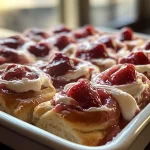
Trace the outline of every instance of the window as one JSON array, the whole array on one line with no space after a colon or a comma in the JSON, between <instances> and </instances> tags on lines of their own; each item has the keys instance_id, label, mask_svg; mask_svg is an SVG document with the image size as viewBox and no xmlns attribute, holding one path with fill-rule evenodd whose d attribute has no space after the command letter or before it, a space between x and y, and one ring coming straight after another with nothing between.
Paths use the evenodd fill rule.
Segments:
<instances>
[{"instance_id":1,"label":"window","mask_svg":"<svg viewBox=\"0 0 150 150\"><path fill-rule=\"evenodd\" d=\"M17 31L22 31L27 28L30 27L48 28L49 27L56 24L59 24L59 0L1 0L0 3L0 26L3 27L11 29Z\"/></svg>"},{"instance_id":2,"label":"window","mask_svg":"<svg viewBox=\"0 0 150 150\"><path fill-rule=\"evenodd\" d=\"M136 9L137 4L135 3L138 1L134 0L90 0L90 13L91 23L95 25L96 26L103 26L114 27L121 23L125 22L129 22L135 20L137 16Z\"/></svg>"}]
</instances>

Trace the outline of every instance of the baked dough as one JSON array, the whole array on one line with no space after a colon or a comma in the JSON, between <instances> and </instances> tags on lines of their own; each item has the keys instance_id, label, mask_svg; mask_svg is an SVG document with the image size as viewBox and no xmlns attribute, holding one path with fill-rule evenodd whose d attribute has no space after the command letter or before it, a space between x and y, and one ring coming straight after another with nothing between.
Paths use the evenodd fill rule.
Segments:
<instances>
[{"instance_id":1,"label":"baked dough","mask_svg":"<svg viewBox=\"0 0 150 150\"><path fill-rule=\"evenodd\" d=\"M64 95L64 90L61 98L61 93L57 93L54 98L56 104L55 107L52 103L52 101L53 100L42 103L36 107L35 107L33 115L33 122L36 126L56 135L68 140L76 143L90 146L94 146L99 145L99 143L103 140L104 140L108 133L107 129L112 126L118 124L120 117L120 111L119 104L122 109L124 106L125 99L130 99L127 103L129 102L131 107L128 108L129 114L128 116L127 111L128 110L125 110L127 107L126 108L121 110L125 118L130 120L134 117L137 110L139 109L134 98L130 95L118 89L113 88L105 86L99 86L100 89L110 93L114 97L110 97L112 98L110 104L103 105L98 107L91 107L87 109L83 109L82 111L73 109L71 109L59 111L60 108L64 106L68 106L72 103L73 99ZM77 86L76 85L79 81L76 83L68 84L65 88ZM117 99L117 103L116 101L115 99Z\"/></svg>"},{"instance_id":2,"label":"baked dough","mask_svg":"<svg viewBox=\"0 0 150 150\"><path fill-rule=\"evenodd\" d=\"M31 89L30 81L22 84L20 82L23 80L13 80L9 81L2 79L3 74L1 74L0 79L0 110L1 110L20 119L31 123L32 117L32 115L34 107L43 102L47 101L53 97L55 93L55 90L51 83L52 82L50 82L39 90L37 89ZM22 65L10 64L5 64L0 67L0 70L5 70L4 73L11 73L17 71L13 69L17 67L20 68L26 67ZM41 73L42 76L46 76L45 77L45 79L42 79L44 80L50 81L46 75L42 72L39 70L37 70L39 74ZM38 80L41 76L39 76L37 80L39 81L37 82L41 82L41 86L44 86L44 81L42 84L42 81L42 80ZM6 69L11 66L14 66L11 68L8 69L10 70L6 70ZM14 86L17 91L12 90ZM5 74L5 78L7 76L8 78L8 74ZM33 82L31 83L36 85L34 86L38 86ZM31 67L27 67L30 69L31 71ZM15 75L17 79L17 74L15 74ZM23 87L24 85L25 87L25 88ZM11 89L11 90L9 89L10 87ZM24 91L24 92L22 91L23 89ZM33 69L32 72L34 71ZM29 88L29 92L28 90Z\"/></svg>"}]
</instances>

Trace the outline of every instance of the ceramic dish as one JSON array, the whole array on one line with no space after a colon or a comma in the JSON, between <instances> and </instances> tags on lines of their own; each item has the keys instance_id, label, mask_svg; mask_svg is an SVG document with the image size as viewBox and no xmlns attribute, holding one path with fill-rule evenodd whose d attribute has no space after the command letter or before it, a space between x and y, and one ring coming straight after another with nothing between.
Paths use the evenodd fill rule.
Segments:
<instances>
[{"instance_id":1,"label":"ceramic dish","mask_svg":"<svg viewBox=\"0 0 150 150\"><path fill-rule=\"evenodd\" d=\"M20 120L9 115L3 112L0 112L0 125L4 127L8 130L8 129L16 132L16 133L26 137L35 142L32 143L40 143L40 145L44 147L44 145L50 148L57 150L106 150L121 150L128 149L130 146L134 141L139 136L143 129L147 126L150 121L150 104L144 109L143 109L141 113L138 114L114 139L113 141L103 146L91 147L79 145L68 141L54 135L36 127ZM11 137L9 136L6 142L8 143L5 143L11 146L12 146L10 141L16 137ZM19 144L20 140L17 138L19 140L15 141L15 145ZM1 142L3 138L2 134L1 133L0 140ZM146 137L145 136L145 141L147 138L149 139L150 137ZM30 148L30 144L29 143L28 148ZM24 144L22 142L22 148ZM146 132L150 132L150 129L149 131ZM10 134L11 133L7 134L10 135ZM144 143L147 144L149 143Z\"/></svg>"}]
</instances>

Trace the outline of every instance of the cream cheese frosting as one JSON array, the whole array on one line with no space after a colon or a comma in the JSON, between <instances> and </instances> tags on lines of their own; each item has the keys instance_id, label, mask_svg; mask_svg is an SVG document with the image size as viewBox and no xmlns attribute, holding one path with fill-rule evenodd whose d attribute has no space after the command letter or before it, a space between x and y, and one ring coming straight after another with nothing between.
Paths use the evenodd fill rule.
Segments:
<instances>
[{"instance_id":1,"label":"cream cheese frosting","mask_svg":"<svg viewBox=\"0 0 150 150\"><path fill-rule=\"evenodd\" d=\"M75 100L72 98L65 95L62 95L58 93L56 93L54 97L55 103L58 104L62 103L66 105L71 105Z\"/></svg>"},{"instance_id":2,"label":"cream cheese frosting","mask_svg":"<svg viewBox=\"0 0 150 150\"><path fill-rule=\"evenodd\" d=\"M115 88L111 86L103 85L95 85L95 87L99 88L104 89L110 92L112 95L117 101L120 107L122 114L124 118L125 119L129 121L134 117L137 111L139 111L139 108L137 104L135 99L129 94L125 92L122 91L122 90Z\"/></svg>"},{"instance_id":3,"label":"cream cheese frosting","mask_svg":"<svg viewBox=\"0 0 150 150\"><path fill-rule=\"evenodd\" d=\"M112 85L112 88L116 88L121 90L127 93L128 93L134 97L137 101L138 102L139 102L143 91L150 87L150 83L146 82L143 82L142 80L143 74L139 73L137 75L137 80L134 82L130 84L118 85ZM95 81L99 75L99 74L95 76L94 76L92 80L93 83L95 83Z\"/></svg>"},{"instance_id":4,"label":"cream cheese frosting","mask_svg":"<svg viewBox=\"0 0 150 150\"><path fill-rule=\"evenodd\" d=\"M0 77L0 83L6 84L5 85L6 87L11 90L19 93L24 92L31 91L29 90L35 91L39 91L41 90L41 86L48 87L52 86L51 85L51 81L49 77L43 72L40 70L36 68L27 66L31 71L38 75L38 78L37 79L33 79L31 80L27 78L23 78L20 80L14 80L10 81L4 80ZM11 64L5 64L1 66L0 65L0 70L4 70L8 66ZM23 65L17 65L20 67Z\"/></svg>"},{"instance_id":5,"label":"cream cheese frosting","mask_svg":"<svg viewBox=\"0 0 150 150\"><path fill-rule=\"evenodd\" d=\"M106 67L104 68L109 68L116 64L116 61L110 58L101 58L97 59L91 59L91 62L97 65L98 66L104 65Z\"/></svg>"},{"instance_id":6,"label":"cream cheese frosting","mask_svg":"<svg viewBox=\"0 0 150 150\"><path fill-rule=\"evenodd\" d=\"M69 72L64 75L56 77L57 79L61 79L59 78L64 79L67 81L73 80L78 78L82 76L84 76L88 74L89 74L89 68L87 64L79 64L81 65L77 65L76 69L74 70L67 71Z\"/></svg>"},{"instance_id":7,"label":"cream cheese frosting","mask_svg":"<svg viewBox=\"0 0 150 150\"><path fill-rule=\"evenodd\" d=\"M54 79L61 80L69 81L71 80L78 79L80 77L84 76L89 77L92 71L95 72L99 72L99 69L95 66L88 62L82 61L80 62L82 63L80 63L76 66L75 70L70 70L65 74L57 77Z\"/></svg>"},{"instance_id":8,"label":"cream cheese frosting","mask_svg":"<svg viewBox=\"0 0 150 150\"><path fill-rule=\"evenodd\" d=\"M71 56L74 55L74 54L77 49L77 44L71 43L63 49L62 52L63 53L67 56Z\"/></svg>"},{"instance_id":9,"label":"cream cheese frosting","mask_svg":"<svg viewBox=\"0 0 150 150\"><path fill-rule=\"evenodd\" d=\"M131 83L133 84L118 85L113 85L113 87L120 89L125 92L130 93L128 94L132 95L138 102L141 97L142 92L146 89L149 88L149 85L146 81L145 84L142 80L142 76L144 75L140 74L137 79L136 82Z\"/></svg>"},{"instance_id":10,"label":"cream cheese frosting","mask_svg":"<svg viewBox=\"0 0 150 150\"><path fill-rule=\"evenodd\" d=\"M143 73L147 73L148 76L150 76L150 64L146 64L148 65L136 65L135 68L137 72Z\"/></svg>"},{"instance_id":11,"label":"cream cheese frosting","mask_svg":"<svg viewBox=\"0 0 150 150\"><path fill-rule=\"evenodd\" d=\"M129 94L119 89L115 88L111 86L103 85L94 84L95 87L97 88L104 89L112 94L113 97L115 98L119 105L123 116L124 118L125 119L129 121L134 117L137 111L139 111L139 108L136 102L135 98L134 98ZM92 107L88 109L84 109L84 111L90 112L97 111L112 111L113 108L109 108L105 106L100 106L102 107ZM67 105L72 104L72 103L74 99L66 96L60 96L58 97L57 95L57 102L61 102ZM72 87L72 86L76 84L77 83L71 83L69 84L64 87L64 91L66 91Z\"/></svg>"}]
</instances>

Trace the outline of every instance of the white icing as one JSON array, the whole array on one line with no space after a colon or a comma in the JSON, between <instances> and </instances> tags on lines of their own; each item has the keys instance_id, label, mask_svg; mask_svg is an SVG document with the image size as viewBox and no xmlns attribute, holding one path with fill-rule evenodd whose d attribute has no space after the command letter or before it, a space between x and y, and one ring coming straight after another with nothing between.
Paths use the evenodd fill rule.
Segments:
<instances>
[{"instance_id":1,"label":"white icing","mask_svg":"<svg viewBox=\"0 0 150 150\"><path fill-rule=\"evenodd\" d=\"M109 108L105 106L100 106L102 107L91 107L88 109L84 109L84 111L90 112L103 111L111 111L115 109L113 108Z\"/></svg>"},{"instance_id":2,"label":"white icing","mask_svg":"<svg viewBox=\"0 0 150 150\"><path fill-rule=\"evenodd\" d=\"M134 38L133 40L129 41L123 41L124 44L128 46L134 47L135 46L141 46L144 42L144 40L142 39L138 39ZM118 43L120 43L122 42L118 39L114 40Z\"/></svg>"},{"instance_id":3,"label":"white icing","mask_svg":"<svg viewBox=\"0 0 150 150\"><path fill-rule=\"evenodd\" d=\"M106 67L104 68L109 68L116 64L116 61L110 58L101 58L97 59L93 59L90 61L98 66L104 65Z\"/></svg>"},{"instance_id":4,"label":"white icing","mask_svg":"<svg viewBox=\"0 0 150 150\"><path fill-rule=\"evenodd\" d=\"M135 98L134 98L129 94L119 89L115 88L111 86L104 85L94 84L94 87L103 89L104 91L104 89L112 94L112 95L117 101L120 107L122 114L124 118L125 119L130 121L135 115L138 110L139 112L139 108L136 102ZM102 107L92 107L88 109L84 109L84 111L90 112L99 111L112 111L113 109L114 108L109 108L105 106L100 106ZM70 89L70 88L76 84L75 82L69 84L64 87L64 91L66 91ZM69 105L72 100L72 98L68 100L70 101L66 103L69 103ZM62 103L62 100L61 101Z\"/></svg>"},{"instance_id":5,"label":"white icing","mask_svg":"<svg viewBox=\"0 0 150 150\"><path fill-rule=\"evenodd\" d=\"M26 43L22 45L18 50L24 51L22 50L28 50L26 49L32 45L36 44L36 43L32 41L27 41L29 42L24 42Z\"/></svg>"},{"instance_id":6,"label":"white icing","mask_svg":"<svg viewBox=\"0 0 150 150\"><path fill-rule=\"evenodd\" d=\"M26 42L21 48L20 47L18 51L19 53L23 53L23 54L28 56L29 57L33 59L31 60L41 60L46 61L50 59L50 56L54 54L52 53L55 53L55 50L57 53L57 49L55 46L51 51L50 49L50 53L51 55L47 54L49 55L42 57L38 57L28 51L28 49L30 46L34 46L36 43L32 41L28 42ZM49 45L48 45L49 47L51 46ZM45 42L44 40L43 42Z\"/></svg>"},{"instance_id":7,"label":"white icing","mask_svg":"<svg viewBox=\"0 0 150 150\"><path fill-rule=\"evenodd\" d=\"M124 41L127 45L134 46L141 46L144 42L144 40L140 39L134 39L136 40L128 41Z\"/></svg>"},{"instance_id":8,"label":"white icing","mask_svg":"<svg viewBox=\"0 0 150 150\"><path fill-rule=\"evenodd\" d=\"M70 83L66 85L65 86L63 91L65 92L69 90L70 88L76 84L76 82L71 82L73 83Z\"/></svg>"},{"instance_id":9,"label":"white icing","mask_svg":"<svg viewBox=\"0 0 150 150\"><path fill-rule=\"evenodd\" d=\"M76 48L77 50L77 44L74 44L72 43L70 44L63 49L62 52L63 53L68 56L72 56L71 55L75 54Z\"/></svg>"},{"instance_id":10,"label":"white icing","mask_svg":"<svg viewBox=\"0 0 150 150\"><path fill-rule=\"evenodd\" d=\"M141 73L147 72L145 73L149 74L147 75L150 76L150 64L146 64L148 65L136 65L135 67L136 71L140 72Z\"/></svg>"},{"instance_id":11,"label":"white icing","mask_svg":"<svg viewBox=\"0 0 150 150\"><path fill-rule=\"evenodd\" d=\"M33 72L38 75L38 78L36 79L31 80L27 78L23 78L20 80L15 80L11 81L3 80L0 76L0 83L6 84L5 85L6 87L11 90L19 93L20 92L26 92L31 90L34 91L40 91L41 89L42 84L45 87L50 87L51 85L51 81L47 75L45 73L38 69L30 66L30 67L28 66L29 69ZM0 66L0 70L4 70L6 67L10 65L11 64L5 64ZM20 67L23 65L17 65ZM11 71L11 70L12 69L8 70Z\"/></svg>"},{"instance_id":12,"label":"white icing","mask_svg":"<svg viewBox=\"0 0 150 150\"><path fill-rule=\"evenodd\" d=\"M17 53L21 59L21 57L26 57L24 58L29 59L27 60L31 63L35 62L35 57L31 54L29 52L17 51Z\"/></svg>"},{"instance_id":13,"label":"white icing","mask_svg":"<svg viewBox=\"0 0 150 150\"><path fill-rule=\"evenodd\" d=\"M56 93L54 99L56 103L57 104L62 103L66 105L70 105L74 103L72 102L76 101L72 98L64 95L62 95L58 93Z\"/></svg>"},{"instance_id":14,"label":"white icing","mask_svg":"<svg viewBox=\"0 0 150 150\"><path fill-rule=\"evenodd\" d=\"M19 55L23 55L24 57L24 55L32 62L33 62L37 59L36 58L33 54L28 51L28 47L30 47L30 46L35 44L35 42L31 41L27 41L29 42L25 42L25 44L19 48L18 49L17 51Z\"/></svg>"},{"instance_id":15,"label":"white icing","mask_svg":"<svg viewBox=\"0 0 150 150\"><path fill-rule=\"evenodd\" d=\"M109 54L110 56L118 58L129 55L130 53L129 49L128 51L126 47L121 48L117 53L112 52L115 50L112 50L108 49ZM110 52L109 53L109 51L110 51Z\"/></svg>"},{"instance_id":16,"label":"white icing","mask_svg":"<svg viewBox=\"0 0 150 150\"><path fill-rule=\"evenodd\" d=\"M75 70L71 70L69 71L64 75L56 77L57 80L63 80L61 79L68 81L76 79L82 76L87 76L89 74L90 70L88 64L84 64L86 63L82 64L79 64L77 65Z\"/></svg>"},{"instance_id":17,"label":"white icing","mask_svg":"<svg viewBox=\"0 0 150 150\"><path fill-rule=\"evenodd\" d=\"M130 94L135 98L137 98L137 101L139 99L142 93L145 89L149 87L150 86L146 83L143 83L142 80L142 76L141 75L137 78L136 82L132 83L133 84L118 85L113 85L113 87L115 87L122 90L122 91L126 92Z\"/></svg>"},{"instance_id":18,"label":"white icing","mask_svg":"<svg viewBox=\"0 0 150 150\"><path fill-rule=\"evenodd\" d=\"M56 42L56 38L57 37L53 36L51 37L50 37L45 40L42 41L45 41L47 43L51 43L53 46Z\"/></svg>"},{"instance_id":19,"label":"white icing","mask_svg":"<svg viewBox=\"0 0 150 150\"><path fill-rule=\"evenodd\" d=\"M138 105L137 105L136 101L131 95L127 93L122 91L122 90L115 88L111 86L103 85L93 85L96 86L98 88L104 89L110 92L111 92L112 96L116 99L120 107L122 114L124 118L125 119L130 121L135 115L136 113L139 109Z\"/></svg>"}]
</instances>

